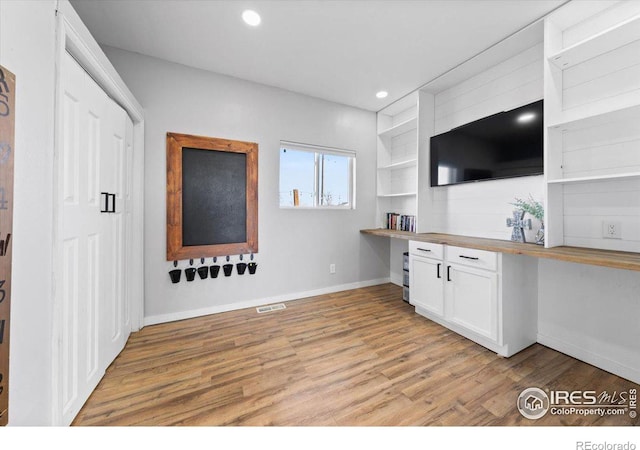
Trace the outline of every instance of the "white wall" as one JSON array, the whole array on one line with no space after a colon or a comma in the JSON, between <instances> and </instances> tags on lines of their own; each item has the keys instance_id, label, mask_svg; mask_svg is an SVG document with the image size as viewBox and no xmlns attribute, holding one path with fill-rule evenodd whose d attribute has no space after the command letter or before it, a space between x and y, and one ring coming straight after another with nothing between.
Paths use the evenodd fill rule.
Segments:
<instances>
[{"instance_id":1,"label":"white wall","mask_svg":"<svg viewBox=\"0 0 640 450\"><path fill-rule=\"evenodd\" d=\"M539 43L517 55L452 87L438 93L435 97L435 134L439 134L466 123L503 111L509 110L539 100L543 97L543 45ZM511 229L506 227L506 220L515 208L510 203L517 197L526 199L530 194L536 199L541 201L543 196L543 176L530 176L501 180L487 181L443 187L432 188L433 202L432 208L428 212L431 231L437 232L500 239L510 239ZM532 242L539 224L533 219L533 230L525 232L527 239Z\"/></svg>"},{"instance_id":2,"label":"white wall","mask_svg":"<svg viewBox=\"0 0 640 450\"><path fill-rule=\"evenodd\" d=\"M389 276L389 244L383 239L361 236L358 230L370 227L375 215L376 121L374 113L337 104L112 48L106 47L105 52L145 110L145 204L145 324L153 323L259 304L387 280ZM258 269L256 274L209 279L171 284L168 274L173 264L166 261L166 160L165 138L167 131L257 142L259 146L259 240ZM352 211L282 210L278 208L279 160L279 143L281 139L357 151L357 209ZM336 263L337 274L329 274L329 263ZM186 267L189 263L183 260L179 267Z\"/></svg>"},{"instance_id":3,"label":"white wall","mask_svg":"<svg viewBox=\"0 0 640 450\"><path fill-rule=\"evenodd\" d=\"M48 425L51 419L51 372L52 272L53 177L55 4L55 0L11 1L1 0L0 5L0 64L16 74L15 174L12 300L11 307L9 425Z\"/></svg>"},{"instance_id":4,"label":"white wall","mask_svg":"<svg viewBox=\"0 0 640 450\"><path fill-rule=\"evenodd\" d=\"M640 383L640 297L640 277L637 272L541 259L539 264L538 342L636 382Z\"/></svg>"}]
</instances>

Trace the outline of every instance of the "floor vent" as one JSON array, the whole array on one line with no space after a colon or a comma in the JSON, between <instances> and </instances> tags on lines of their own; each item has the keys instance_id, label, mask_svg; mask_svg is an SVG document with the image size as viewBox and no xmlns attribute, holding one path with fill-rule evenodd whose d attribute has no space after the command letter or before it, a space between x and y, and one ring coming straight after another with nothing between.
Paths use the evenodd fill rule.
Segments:
<instances>
[{"instance_id":1,"label":"floor vent","mask_svg":"<svg viewBox=\"0 0 640 450\"><path fill-rule=\"evenodd\" d=\"M279 310L286 309L285 305L281 303L282 304L277 304L258 307L256 309L258 313L262 313L274 311Z\"/></svg>"}]
</instances>

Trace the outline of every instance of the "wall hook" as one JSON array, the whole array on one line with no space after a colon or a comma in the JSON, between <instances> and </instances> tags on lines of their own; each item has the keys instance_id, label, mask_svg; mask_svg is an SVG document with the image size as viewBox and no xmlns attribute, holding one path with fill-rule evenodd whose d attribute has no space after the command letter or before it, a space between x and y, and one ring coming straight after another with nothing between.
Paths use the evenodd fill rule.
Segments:
<instances>
[{"instance_id":1,"label":"wall hook","mask_svg":"<svg viewBox=\"0 0 640 450\"><path fill-rule=\"evenodd\" d=\"M255 260L254 259L254 254L252 253L251 252L250 257L251 261Z\"/></svg>"},{"instance_id":2,"label":"wall hook","mask_svg":"<svg viewBox=\"0 0 640 450\"><path fill-rule=\"evenodd\" d=\"M227 263L230 259L230 257L228 254L226 257L226 258Z\"/></svg>"},{"instance_id":3,"label":"wall hook","mask_svg":"<svg viewBox=\"0 0 640 450\"><path fill-rule=\"evenodd\" d=\"M201 263L204 264L205 260L205 259L203 256L201 259Z\"/></svg>"},{"instance_id":4,"label":"wall hook","mask_svg":"<svg viewBox=\"0 0 640 450\"><path fill-rule=\"evenodd\" d=\"M239 256L240 261L244 260L243 259L243 255L241 253Z\"/></svg>"},{"instance_id":5,"label":"wall hook","mask_svg":"<svg viewBox=\"0 0 640 450\"><path fill-rule=\"evenodd\" d=\"M189 262L190 265L193 265L194 260L192 259L190 259Z\"/></svg>"},{"instance_id":6,"label":"wall hook","mask_svg":"<svg viewBox=\"0 0 640 450\"><path fill-rule=\"evenodd\" d=\"M177 267L178 263L178 261L176 260L173 261L173 266L176 267Z\"/></svg>"}]
</instances>

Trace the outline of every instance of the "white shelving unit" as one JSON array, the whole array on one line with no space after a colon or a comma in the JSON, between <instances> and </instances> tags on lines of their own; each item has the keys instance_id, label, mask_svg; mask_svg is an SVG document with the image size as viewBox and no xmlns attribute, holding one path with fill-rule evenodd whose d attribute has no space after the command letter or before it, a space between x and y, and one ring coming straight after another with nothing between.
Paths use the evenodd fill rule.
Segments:
<instances>
[{"instance_id":1,"label":"white shelving unit","mask_svg":"<svg viewBox=\"0 0 640 450\"><path fill-rule=\"evenodd\" d=\"M417 94L412 94L398 101L379 112L377 116L378 139L377 154L377 211L376 228L386 228L387 213L392 213L417 216L418 168L418 113Z\"/></svg>"},{"instance_id":2,"label":"white shelving unit","mask_svg":"<svg viewBox=\"0 0 640 450\"><path fill-rule=\"evenodd\" d=\"M408 132L415 130L417 127L417 116L410 118L391 127L379 132L378 135L383 138L390 138L395 137Z\"/></svg>"},{"instance_id":3,"label":"white shelving unit","mask_svg":"<svg viewBox=\"0 0 640 450\"><path fill-rule=\"evenodd\" d=\"M545 19L545 203L546 247L569 245L640 252L640 205L636 199L640 196L640 2L592 3L587 14L579 2L570 2ZM602 227L608 220L622 224L621 239L605 238Z\"/></svg>"},{"instance_id":4,"label":"white shelving unit","mask_svg":"<svg viewBox=\"0 0 640 450\"><path fill-rule=\"evenodd\" d=\"M617 49L640 39L640 15L624 21L564 49L556 53L550 55L546 58L559 69L565 70L593 58Z\"/></svg>"}]
</instances>

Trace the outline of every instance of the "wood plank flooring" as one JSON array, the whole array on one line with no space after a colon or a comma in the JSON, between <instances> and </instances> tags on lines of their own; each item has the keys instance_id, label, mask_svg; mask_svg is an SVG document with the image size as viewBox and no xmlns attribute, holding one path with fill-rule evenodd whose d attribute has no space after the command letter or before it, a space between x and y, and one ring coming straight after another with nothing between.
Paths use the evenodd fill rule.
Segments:
<instances>
[{"instance_id":1,"label":"wood plank flooring","mask_svg":"<svg viewBox=\"0 0 640 450\"><path fill-rule=\"evenodd\" d=\"M401 301L401 288L388 284L288 302L285 310L257 314L254 308L146 327L132 336L74 421L74 425L144 426L195 425L363 426L368 425L633 425L639 420L623 416L546 416L536 421L525 419L516 409L517 396L527 387L557 390L588 390L627 391L640 386L537 344L510 358L506 359L414 313L413 307Z\"/></svg>"}]
</instances>

